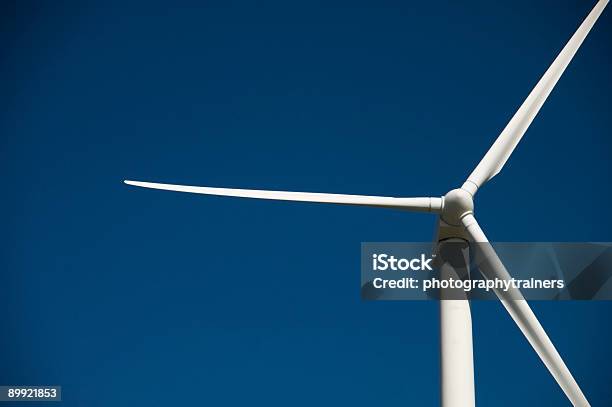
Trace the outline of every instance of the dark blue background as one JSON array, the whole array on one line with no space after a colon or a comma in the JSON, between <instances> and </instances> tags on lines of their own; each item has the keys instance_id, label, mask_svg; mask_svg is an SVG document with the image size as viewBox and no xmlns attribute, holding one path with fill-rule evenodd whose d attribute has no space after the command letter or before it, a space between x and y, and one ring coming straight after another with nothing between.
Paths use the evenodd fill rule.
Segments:
<instances>
[{"instance_id":1,"label":"dark blue background","mask_svg":"<svg viewBox=\"0 0 612 407\"><path fill-rule=\"evenodd\" d=\"M364 303L359 299L359 254L361 241L428 241L433 238L434 216L361 208L216 198L137 189L122 184L123 178L199 185L401 196L440 195L461 184L593 5L594 1L520 1L508 2L276 2L272 3L196 2L3 3L1 16L0 209L3 221L0 243L0 384L62 384L65 405L111 406L156 405L288 405L433 406L439 404L438 304L434 302ZM501 174L477 195L477 214L490 239L498 241L611 241L611 62L612 16L607 9ZM566 405L566 398L498 302L473 303L477 402L484 406ZM534 309L594 407L611 404L612 302L532 303Z\"/></svg>"}]
</instances>

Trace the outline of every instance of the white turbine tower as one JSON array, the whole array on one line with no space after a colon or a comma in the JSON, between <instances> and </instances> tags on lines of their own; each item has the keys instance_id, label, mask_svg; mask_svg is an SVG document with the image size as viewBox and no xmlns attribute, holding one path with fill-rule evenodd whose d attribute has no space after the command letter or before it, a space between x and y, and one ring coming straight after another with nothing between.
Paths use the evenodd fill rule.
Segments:
<instances>
[{"instance_id":1,"label":"white turbine tower","mask_svg":"<svg viewBox=\"0 0 612 407\"><path fill-rule=\"evenodd\" d=\"M148 188L212 195L277 200L311 202L382 207L414 211L435 213L439 215L437 238L438 244L449 241L486 243L481 247L484 259L480 265L481 273L488 279L510 279L509 274L493 249L473 214L473 198L478 189L500 172L580 46L609 1L599 0L595 6L556 58L477 166L460 188L452 190L442 197L407 198L316 193L217 188L165 184L125 180L126 184ZM473 406L475 402L472 348L472 332L469 300L441 300L441 400L444 407ZM496 292L497 296L568 398L574 406L589 406L588 401L526 301L518 289Z\"/></svg>"}]
</instances>

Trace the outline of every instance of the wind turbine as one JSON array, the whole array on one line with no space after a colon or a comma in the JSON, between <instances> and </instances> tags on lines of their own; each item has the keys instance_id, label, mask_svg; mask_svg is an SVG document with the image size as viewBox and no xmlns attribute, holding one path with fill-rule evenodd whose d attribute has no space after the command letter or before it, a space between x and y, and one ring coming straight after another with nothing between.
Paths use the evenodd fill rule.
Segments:
<instances>
[{"instance_id":1,"label":"wind turbine","mask_svg":"<svg viewBox=\"0 0 612 407\"><path fill-rule=\"evenodd\" d=\"M479 243L483 258L480 264L481 273L488 279L509 279L510 275L489 243L488 239L475 218L473 198L478 189L500 172L580 46L608 3L608 0L599 0L592 10L556 58L485 155L461 187L450 191L442 197L424 197L414 198L373 196L219 188L152 183L126 180L126 184L147 188L212 195L249 198L383 207L420 212L430 212L438 215L437 243L440 247L447 242L472 242ZM471 313L468 300L442 300L440 301L441 353L441 400L444 407L473 406L475 402L472 345ZM568 398L574 406L589 406L588 401L528 304L518 289L496 292L497 296ZM459 270L446 270L458 274Z\"/></svg>"}]
</instances>

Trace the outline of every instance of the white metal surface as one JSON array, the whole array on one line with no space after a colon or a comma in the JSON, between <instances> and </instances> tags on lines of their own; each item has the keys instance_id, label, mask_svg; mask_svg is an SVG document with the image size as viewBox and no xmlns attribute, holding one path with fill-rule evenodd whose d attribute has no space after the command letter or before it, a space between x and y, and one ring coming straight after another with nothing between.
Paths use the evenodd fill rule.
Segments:
<instances>
[{"instance_id":1,"label":"white metal surface","mask_svg":"<svg viewBox=\"0 0 612 407\"><path fill-rule=\"evenodd\" d=\"M479 187L499 173L502 168L523 136L582 43L607 4L609 0L600 0L574 34L545 73L486 154L462 186L473 195Z\"/></svg>"},{"instance_id":2,"label":"white metal surface","mask_svg":"<svg viewBox=\"0 0 612 407\"><path fill-rule=\"evenodd\" d=\"M462 290L455 290L452 295L447 295L442 289L440 304L440 375L441 407L470 407L475 405L474 369L473 362L472 321L469 301L455 299L466 293ZM454 256L456 257L463 256L464 261L463 269L459 270L452 266L449 261L440 266L441 278L465 278L464 273L469 273L469 254L465 251ZM461 238L449 238L439 245L448 242L455 245L451 250L459 250L459 246L466 241ZM447 231L439 231L437 236L453 234L452 228L445 227L440 221L440 228L447 228Z\"/></svg>"},{"instance_id":3,"label":"white metal surface","mask_svg":"<svg viewBox=\"0 0 612 407\"><path fill-rule=\"evenodd\" d=\"M507 291L501 290L494 290L496 294L508 312L564 392L573 405L582 407L590 405L588 401L553 344L519 290L511 288ZM507 280L511 278L505 267L490 244L479 245L477 249L483 257L479 263L479 267L483 275L490 280L496 278ZM473 215L467 214L462 220L468 233L475 243L485 243L489 242Z\"/></svg>"},{"instance_id":4,"label":"white metal surface","mask_svg":"<svg viewBox=\"0 0 612 407\"><path fill-rule=\"evenodd\" d=\"M441 389L441 407L469 407L475 405L474 373L473 360L472 329L472 322L469 301L455 300L440 300L440 325Z\"/></svg>"},{"instance_id":5,"label":"white metal surface","mask_svg":"<svg viewBox=\"0 0 612 407\"><path fill-rule=\"evenodd\" d=\"M441 213L441 218L449 225L462 227L461 218L468 213L473 213L474 207L472 194L461 188L449 191L443 198L443 207Z\"/></svg>"},{"instance_id":6,"label":"white metal surface","mask_svg":"<svg viewBox=\"0 0 612 407\"><path fill-rule=\"evenodd\" d=\"M318 193L277 191L221 188L206 187L166 184L125 180L125 184L147 188L200 194L273 200L292 201L354 205L384 207L421 212L430 212L439 213L442 206L442 199L437 197L404 198L372 196Z\"/></svg>"}]
</instances>

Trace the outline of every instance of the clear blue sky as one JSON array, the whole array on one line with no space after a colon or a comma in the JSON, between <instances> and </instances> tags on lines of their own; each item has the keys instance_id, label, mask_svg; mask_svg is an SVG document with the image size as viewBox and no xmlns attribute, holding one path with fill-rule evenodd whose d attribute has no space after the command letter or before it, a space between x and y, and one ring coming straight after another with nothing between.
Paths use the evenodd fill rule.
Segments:
<instances>
[{"instance_id":1,"label":"clear blue sky","mask_svg":"<svg viewBox=\"0 0 612 407\"><path fill-rule=\"evenodd\" d=\"M439 403L438 304L434 302L365 303L360 300L359 253L361 241L428 241L433 238L434 216L362 208L225 199L133 189L122 184L124 178L200 185L402 196L441 194L461 184L592 6L594 1L522 1L502 2L177 2L6 2L0 17L1 54L0 171L3 232L0 238L0 384L62 384L66 406L271 405L435 406ZM612 241L610 205L612 102L611 60L612 16L607 9L501 174L477 195L476 212L486 233L495 241ZM566 405L563 394L498 302L473 304L477 402L484 406ZM533 303L534 310L594 406L611 405L612 303Z\"/></svg>"}]
</instances>

